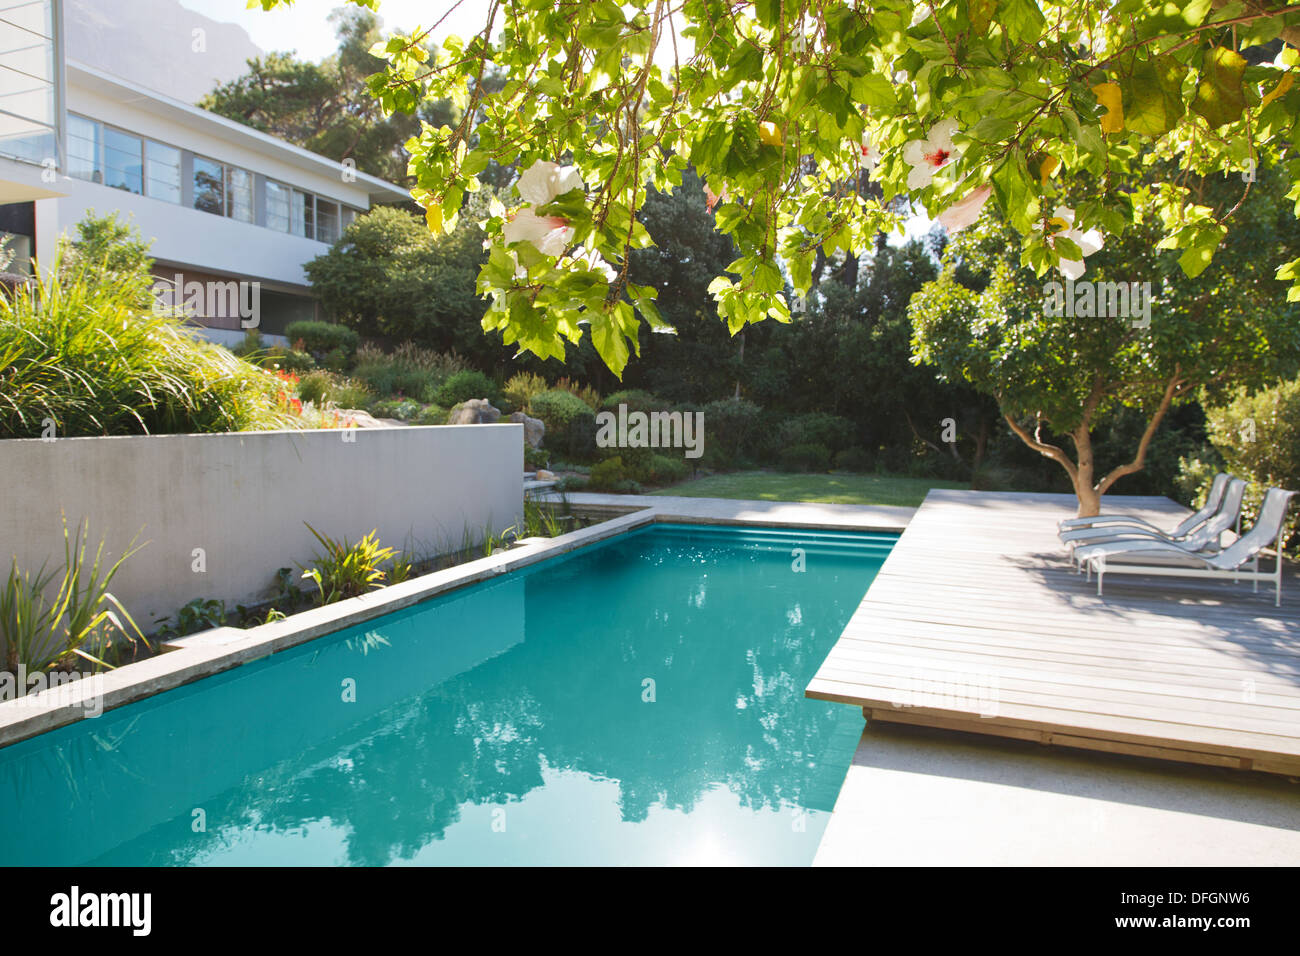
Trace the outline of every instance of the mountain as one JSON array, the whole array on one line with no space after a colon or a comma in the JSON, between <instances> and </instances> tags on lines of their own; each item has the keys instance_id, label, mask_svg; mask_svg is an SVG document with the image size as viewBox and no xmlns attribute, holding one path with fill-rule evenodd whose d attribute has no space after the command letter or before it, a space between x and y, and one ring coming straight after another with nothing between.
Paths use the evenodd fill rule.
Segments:
<instances>
[{"instance_id":1,"label":"mountain","mask_svg":"<svg viewBox=\"0 0 1300 956\"><path fill-rule=\"evenodd\" d=\"M64 0L64 16L67 57L152 90L193 104L217 85L245 74L247 60L263 54L240 25L218 22L181 6L176 0Z\"/></svg>"}]
</instances>

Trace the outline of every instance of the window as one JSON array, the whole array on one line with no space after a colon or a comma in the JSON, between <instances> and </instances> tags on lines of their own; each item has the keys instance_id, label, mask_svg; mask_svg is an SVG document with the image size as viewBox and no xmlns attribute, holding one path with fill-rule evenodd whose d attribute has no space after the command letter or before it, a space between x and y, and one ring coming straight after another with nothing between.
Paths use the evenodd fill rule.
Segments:
<instances>
[{"instance_id":1,"label":"window","mask_svg":"<svg viewBox=\"0 0 1300 956\"><path fill-rule=\"evenodd\" d=\"M266 226L277 231L286 233L290 232L291 216L291 202L292 190L288 187L272 181L266 181Z\"/></svg>"},{"instance_id":2,"label":"window","mask_svg":"<svg viewBox=\"0 0 1300 956\"><path fill-rule=\"evenodd\" d=\"M226 166L226 215L230 218L249 223L254 222L253 185L253 175L244 169Z\"/></svg>"},{"instance_id":3,"label":"window","mask_svg":"<svg viewBox=\"0 0 1300 956\"><path fill-rule=\"evenodd\" d=\"M67 121L68 175L93 182L104 182L99 160L100 144L100 125L80 116L69 114Z\"/></svg>"},{"instance_id":4,"label":"window","mask_svg":"<svg viewBox=\"0 0 1300 956\"><path fill-rule=\"evenodd\" d=\"M339 238L339 204L318 198L316 202L316 239L321 242L332 244Z\"/></svg>"},{"instance_id":5,"label":"window","mask_svg":"<svg viewBox=\"0 0 1300 956\"><path fill-rule=\"evenodd\" d=\"M140 138L109 127L103 127L103 181L105 185L136 194L142 194L144 181L143 168L143 144Z\"/></svg>"},{"instance_id":6,"label":"window","mask_svg":"<svg viewBox=\"0 0 1300 956\"><path fill-rule=\"evenodd\" d=\"M0 3L0 103L0 154L37 164L61 160L57 153L56 132L63 94L58 83L58 55L61 45L51 0Z\"/></svg>"},{"instance_id":7,"label":"window","mask_svg":"<svg viewBox=\"0 0 1300 956\"><path fill-rule=\"evenodd\" d=\"M141 194L177 203L181 200L180 150L74 114L68 114L68 151L67 172L71 176L137 194Z\"/></svg>"},{"instance_id":8,"label":"window","mask_svg":"<svg viewBox=\"0 0 1300 956\"><path fill-rule=\"evenodd\" d=\"M151 141L146 141L145 148L146 172L146 195L174 203L181 203L181 157L179 149Z\"/></svg>"},{"instance_id":9,"label":"window","mask_svg":"<svg viewBox=\"0 0 1300 956\"><path fill-rule=\"evenodd\" d=\"M225 185L224 168L222 164L209 160L195 157L193 166L194 208L218 215L225 215Z\"/></svg>"},{"instance_id":10,"label":"window","mask_svg":"<svg viewBox=\"0 0 1300 956\"><path fill-rule=\"evenodd\" d=\"M310 197L298 190L293 190L292 197L292 208L290 232L294 235L305 237L310 237L314 235L311 220L312 203Z\"/></svg>"}]
</instances>

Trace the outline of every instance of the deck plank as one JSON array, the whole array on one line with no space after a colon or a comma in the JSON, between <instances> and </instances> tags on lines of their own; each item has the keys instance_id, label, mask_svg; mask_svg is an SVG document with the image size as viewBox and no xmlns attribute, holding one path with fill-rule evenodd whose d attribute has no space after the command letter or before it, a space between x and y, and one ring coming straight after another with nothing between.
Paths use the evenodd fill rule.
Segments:
<instances>
[{"instance_id":1,"label":"deck plank","mask_svg":"<svg viewBox=\"0 0 1300 956\"><path fill-rule=\"evenodd\" d=\"M945 727L1085 747L1294 774L1300 771L1300 580L1293 567L1286 569L1281 608L1274 608L1272 588L1241 583L1124 575L1108 579L1103 597L1083 575L1076 574L1056 534L1057 521L1073 514L1073 496L936 490L930 493L875 578L866 596L806 690L806 696L861 706L875 719ZM1166 498L1107 496L1106 510L1125 511L1171 527L1187 512Z\"/></svg>"}]
</instances>

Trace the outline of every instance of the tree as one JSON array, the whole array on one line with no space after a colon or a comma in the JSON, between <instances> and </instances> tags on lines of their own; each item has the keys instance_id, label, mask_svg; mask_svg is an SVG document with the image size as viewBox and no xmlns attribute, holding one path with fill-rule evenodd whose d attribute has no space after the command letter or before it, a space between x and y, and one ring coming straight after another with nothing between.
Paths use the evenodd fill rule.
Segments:
<instances>
[{"instance_id":1,"label":"tree","mask_svg":"<svg viewBox=\"0 0 1300 956\"><path fill-rule=\"evenodd\" d=\"M1235 224L1210 265L1193 279L1180 270L1171 253L1160 250L1159 171L1130 197L1140 221L1087 260L1089 279L1075 283L1041 279L1017 262L1010 225L992 216L958 236L945 251L943 273L912 300L915 358L935 365L947 380L965 382L996 399L1007 424L1024 443L1064 467L1077 494L1080 515L1097 514L1101 497L1119 479L1142 469L1155 432L1174 404L1198 395L1208 402L1218 401L1235 388L1257 388L1293 371L1300 356L1300 308L1278 295L1268 258L1300 254L1300 229L1283 200L1284 184L1274 170L1261 168L1251 201L1235 214ZM1093 430L1125 408L1138 411L1146 423L1131 453L1106 468L1099 465ZM1199 201L1214 210L1236 201L1238 189L1217 176L1189 182ZM1073 455L1058 443L1058 436L1071 439Z\"/></svg>"},{"instance_id":2,"label":"tree","mask_svg":"<svg viewBox=\"0 0 1300 956\"><path fill-rule=\"evenodd\" d=\"M480 279L491 300L486 323L526 350L557 357L588 333L608 367L620 374L639 343L641 324L660 324L653 289L629 281L628 254L653 242L636 217L651 188L666 192L692 164L718 197L717 228L735 242L739 257L710 285L720 316L733 334L764 318L789 319L785 274L798 294L808 292L817 255L868 249L875 233L897 221L889 203L902 194L932 215L962 216L990 201L1010 223L1022 263L1038 272L1083 258L1075 237L1054 222L1061 195L1081 175L1098 186L1072 210L1079 234L1100 230L1113 245L1141 224L1133 195L1155 161L1174 159L1143 205L1187 276L1200 274L1235 221L1235 206L1217 210L1199 202L1183 177L1236 174L1279 163L1289 185L1300 185L1300 160L1291 149L1300 91L1295 85L1300 12L1271 0L1092 0L852 1L844 0L639 0L561 4L548 0L490 0L480 32L428 53L427 34L389 39L382 49L388 70L370 86L389 110L411 111L431 100L450 99L460 119L424 129L412 144L413 191L435 233L452 227L477 174L495 162L525 169L516 208L495 207L485 227L491 248ZM491 66L508 78L498 91L477 82ZM1300 284L1300 259L1281 264L1279 277ZM869 166L879 192L858 189L862 166ZM1250 183L1237 178L1240 195L1249 200Z\"/></svg>"},{"instance_id":3,"label":"tree","mask_svg":"<svg viewBox=\"0 0 1300 956\"><path fill-rule=\"evenodd\" d=\"M483 359L482 365L496 364L501 352L500 343L485 339L477 323L484 306L475 289L476 275L484 257L481 232L468 216L452 233L434 238L419 217L399 208L379 207L349 223L339 241L326 253L309 262L305 268L314 290L330 317L369 338L410 341L442 351L456 350L467 356Z\"/></svg>"},{"instance_id":4,"label":"tree","mask_svg":"<svg viewBox=\"0 0 1300 956\"><path fill-rule=\"evenodd\" d=\"M319 63L304 62L287 53L274 53L248 62L248 74L216 88L199 106L337 161L353 160L359 170L399 183L410 182L403 144L420 131L422 122L445 124L454 118L447 101L426 101L415 112L386 115L379 102L368 93L366 78L383 70L385 61L369 53L374 45L383 41L379 19L368 11L339 9L330 14L339 40L338 52Z\"/></svg>"}]
</instances>

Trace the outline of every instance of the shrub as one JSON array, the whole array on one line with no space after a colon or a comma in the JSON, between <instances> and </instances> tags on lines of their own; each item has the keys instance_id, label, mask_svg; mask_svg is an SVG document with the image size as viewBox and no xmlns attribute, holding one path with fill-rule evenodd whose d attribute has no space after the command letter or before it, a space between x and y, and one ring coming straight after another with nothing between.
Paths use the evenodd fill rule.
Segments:
<instances>
[{"instance_id":1,"label":"shrub","mask_svg":"<svg viewBox=\"0 0 1300 956\"><path fill-rule=\"evenodd\" d=\"M567 391L579 398L594 412L601 409L601 396L595 389L588 386L583 386L567 377L558 380L553 387L555 390Z\"/></svg>"},{"instance_id":2,"label":"shrub","mask_svg":"<svg viewBox=\"0 0 1300 956\"><path fill-rule=\"evenodd\" d=\"M540 468L545 468L549 462L550 455L545 449L533 447L525 444L524 449L524 463L526 469L534 470Z\"/></svg>"},{"instance_id":3,"label":"shrub","mask_svg":"<svg viewBox=\"0 0 1300 956\"><path fill-rule=\"evenodd\" d=\"M304 402L313 402L319 409L329 402L340 408L364 408L373 397L369 390L362 384L329 371L317 370L302 377L298 389L300 399Z\"/></svg>"},{"instance_id":4,"label":"shrub","mask_svg":"<svg viewBox=\"0 0 1300 956\"><path fill-rule=\"evenodd\" d=\"M407 343L387 354L373 345L363 345L356 354L352 376L365 383L377 394L385 397L399 395L423 402L434 402L439 387L452 375L465 369L464 361L454 353L439 353Z\"/></svg>"},{"instance_id":5,"label":"shrub","mask_svg":"<svg viewBox=\"0 0 1300 956\"><path fill-rule=\"evenodd\" d=\"M563 450L570 459L577 461L592 461L597 455L596 437L597 431L595 415L589 411L584 410L575 414L569 424Z\"/></svg>"},{"instance_id":6,"label":"shrub","mask_svg":"<svg viewBox=\"0 0 1300 956\"><path fill-rule=\"evenodd\" d=\"M600 404L600 409L615 412L621 403L627 405L629 411L642 411L646 412L663 409L670 404L643 390L623 390L607 396Z\"/></svg>"},{"instance_id":7,"label":"shrub","mask_svg":"<svg viewBox=\"0 0 1300 956\"><path fill-rule=\"evenodd\" d=\"M825 445L814 443L804 443L791 446L783 450L780 456L780 463L782 471L799 472L824 472L830 470L831 452Z\"/></svg>"},{"instance_id":8,"label":"shrub","mask_svg":"<svg viewBox=\"0 0 1300 956\"><path fill-rule=\"evenodd\" d=\"M1225 406L1207 409L1208 431L1210 439L1223 458L1228 472L1251 481L1243 508L1243 528L1255 521L1265 490L1272 485L1295 490L1300 488L1300 377L1253 394L1239 393ZM1289 512L1285 539L1290 550L1300 546L1300 535L1296 531L1300 518L1294 503Z\"/></svg>"},{"instance_id":9,"label":"shrub","mask_svg":"<svg viewBox=\"0 0 1300 956\"><path fill-rule=\"evenodd\" d=\"M745 399L732 398L708 403L703 409L705 433L705 452L706 456L716 447L715 460L731 460L737 457L752 454L762 414L758 405Z\"/></svg>"},{"instance_id":10,"label":"shrub","mask_svg":"<svg viewBox=\"0 0 1300 956\"><path fill-rule=\"evenodd\" d=\"M525 411L529 409L533 397L548 389L547 383L542 376L529 372L518 372L507 381L503 391L504 396L512 402L516 407Z\"/></svg>"},{"instance_id":11,"label":"shrub","mask_svg":"<svg viewBox=\"0 0 1300 956\"><path fill-rule=\"evenodd\" d=\"M487 399L492 402L497 396L497 388L494 382L484 373L472 370L464 370L451 375L436 392L435 401L440 405L451 407L471 399Z\"/></svg>"},{"instance_id":12,"label":"shrub","mask_svg":"<svg viewBox=\"0 0 1300 956\"><path fill-rule=\"evenodd\" d=\"M673 484L684 480L690 476L691 468L683 459L656 454L652 456L644 477L637 475L637 480L654 484Z\"/></svg>"},{"instance_id":13,"label":"shrub","mask_svg":"<svg viewBox=\"0 0 1300 956\"><path fill-rule=\"evenodd\" d=\"M585 490L589 487L589 478L581 476L570 475L561 478L556 482L555 490L561 493L567 493Z\"/></svg>"},{"instance_id":14,"label":"shrub","mask_svg":"<svg viewBox=\"0 0 1300 956\"><path fill-rule=\"evenodd\" d=\"M246 332L243 340L230 349L234 354L262 368L295 372L309 371L318 367L315 359L308 353L281 346L267 346L256 328Z\"/></svg>"},{"instance_id":15,"label":"shrub","mask_svg":"<svg viewBox=\"0 0 1300 956\"><path fill-rule=\"evenodd\" d=\"M837 453L834 460L836 470L851 472L869 472L872 467L872 457L869 452L859 447L851 447Z\"/></svg>"},{"instance_id":16,"label":"shrub","mask_svg":"<svg viewBox=\"0 0 1300 956\"><path fill-rule=\"evenodd\" d=\"M592 466L588 483L590 488L605 490L614 490L615 486L631 479L622 457L616 455Z\"/></svg>"},{"instance_id":17,"label":"shrub","mask_svg":"<svg viewBox=\"0 0 1300 956\"><path fill-rule=\"evenodd\" d=\"M5 382L0 389L0 437L41 437L49 418L57 435L62 437L151 433L222 432L284 427L290 423L275 405L276 379L221 346L198 339L186 329L180 316L155 313L151 274L110 270L61 243L49 270L41 272L11 296L0 296L0 370Z\"/></svg>"},{"instance_id":18,"label":"shrub","mask_svg":"<svg viewBox=\"0 0 1300 956\"><path fill-rule=\"evenodd\" d=\"M435 404L431 404L424 407L422 411L412 420L412 424L419 425L446 425L449 414L449 410Z\"/></svg>"},{"instance_id":19,"label":"shrub","mask_svg":"<svg viewBox=\"0 0 1300 956\"><path fill-rule=\"evenodd\" d=\"M297 348L300 342L303 350L319 358L341 349L343 355L349 359L355 354L359 343L358 333L342 325L312 320L301 320L290 323L286 328L286 336L291 344Z\"/></svg>"},{"instance_id":20,"label":"shrub","mask_svg":"<svg viewBox=\"0 0 1300 956\"><path fill-rule=\"evenodd\" d=\"M815 444L824 446L832 452L843 450L855 443L856 427L849 419L823 412L814 412L788 418L780 427L780 438L783 445L787 446L807 444Z\"/></svg>"},{"instance_id":21,"label":"shrub","mask_svg":"<svg viewBox=\"0 0 1300 956\"><path fill-rule=\"evenodd\" d=\"M591 411L587 404L570 392L552 389L538 394L533 397L531 404L533 416L542 420L546 429L546 439L554 450L560 450L568 446L571 423L579 416L591 416ZM594 430L594 415L592 417Z\"/></svg>"},{"instance_id":22,"label":"shrub","mask_svg":"<svg viewBox=\"0 0 1300 956\"><path fill-rule=\"evenodd\" d=\"M368 410L374 417L396 419L402 421L410 421L422 412L422 407L418 402L408 399L385 399L371 403Z\"/></svg>"}]
</instances>

